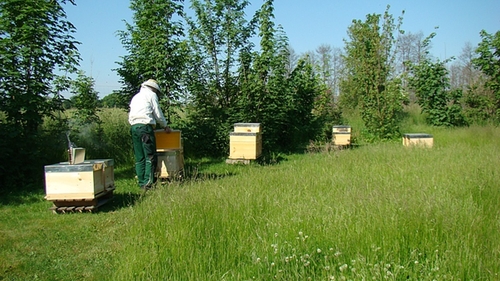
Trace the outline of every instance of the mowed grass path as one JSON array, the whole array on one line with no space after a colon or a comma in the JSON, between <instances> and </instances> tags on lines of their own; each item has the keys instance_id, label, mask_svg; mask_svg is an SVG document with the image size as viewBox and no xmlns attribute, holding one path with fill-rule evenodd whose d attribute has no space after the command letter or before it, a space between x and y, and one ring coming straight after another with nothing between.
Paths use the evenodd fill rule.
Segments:
<instances>
[{"instance_id":1,"label":"mowed grass path","mask_svg":"<svg viewBox=\"0 0 500 281\"><path fill-rule=\"evenodd\" d=\"M46 210L51 204L43 200L43 193L27 196L19 203L0 206L0 280L173 280L500 280L500 272L500 129L493 127L473 127L461 129L424 129L435 136L433 149L403 147L401 143L366 145L354 149L325 153L285 156L286 160L274 165L228 165L221 163L199 166L197 179L187 180L180 184L167 184L141 197L129 174L115 173L117 189L115 201L97 214L73 214L55 215Z\"/></svg>"}]
</instances>

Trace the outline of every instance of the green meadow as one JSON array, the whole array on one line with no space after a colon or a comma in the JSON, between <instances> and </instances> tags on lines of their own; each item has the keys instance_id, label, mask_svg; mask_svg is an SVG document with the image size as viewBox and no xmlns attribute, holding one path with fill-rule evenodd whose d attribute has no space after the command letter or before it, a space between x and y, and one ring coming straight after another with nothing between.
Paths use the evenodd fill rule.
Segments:
<instances>
[{"instance_id":1,"label":"green meadow","mask_svg":"<svg viewBox=\"0 0 500 281\"><path fill-rule=\"evenodd\" d=\"M405 147L399 142L360 145L349 149L287 155L275 155L264 164L230 165L222 159L186 160L186 178L182 181L158 185L156 189L143 194L136 186L131 167L117 168L115 172L115 197L96 213L53 214L42 190L37 193L15 194L0 201L0 280L500 280L500 128L492 126L477 126L455 129L435 128L415 125L406 129L433 134L434 148Z\"/></svg>"}]
</instances>

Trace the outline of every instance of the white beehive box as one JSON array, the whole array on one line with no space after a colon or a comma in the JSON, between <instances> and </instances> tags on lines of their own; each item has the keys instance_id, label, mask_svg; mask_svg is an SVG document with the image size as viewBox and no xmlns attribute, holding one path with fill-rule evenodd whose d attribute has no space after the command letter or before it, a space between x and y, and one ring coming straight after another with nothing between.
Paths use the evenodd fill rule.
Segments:
<instances>
[{"instance_id":1,"label":"white beehive box","mask_svg":"<svg viewBox=\"0 0 500 281\"><path fill-rule=\"evenodd\" d=\"M332 131L332 141L334 145L341 146L346 146L351 144L351 126L338 125L337 126L333 126Z\"/></svg>"},{"instance_id":2,"label":"white beehive box","mask_svg":"<svg viewBox=\"0 0 500 281\"><path fill-rule=\"evenodd\" d=\"M416 146L433 147L433 136L429 134L419 133L409 133L403 135L403 145L408 147L409 146Z\"/></svg>"},{"instance_id":3,"label":"white beehive box","mask_svg":"<svg viewBox=\"0 0 500 281\"><path fill-rule=\"evenodd\" d=\"M45 166L45 180L46 194L45 198L50 201L67 200L92 200L105 194L109 191L114 190L114 163L113 159L103 159L101 160L89 160L76 164L69 164L69 162L64 162L57 164Z\"/></svg>"}]
</instances>

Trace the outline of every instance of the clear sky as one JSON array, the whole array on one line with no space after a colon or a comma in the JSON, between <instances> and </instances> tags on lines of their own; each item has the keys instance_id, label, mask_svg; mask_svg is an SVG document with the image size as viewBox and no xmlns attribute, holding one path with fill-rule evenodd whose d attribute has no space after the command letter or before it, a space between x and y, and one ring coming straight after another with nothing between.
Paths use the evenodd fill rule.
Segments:
<instances>
[{"instance_id":1,"label":"clear sky","mask_svg":"<svg viewBox=\"0 0 500 281\"><path fill-rule=\"evenodd\" d=\"M323 44L344 48L343 39L347 37L347 29L354 19L365 20L367 14L383 14L389 4L391 14L397 19L404 9L402 29L407 32L416 33L422 32L424 37L436 30L437 34L432 41L432 54L441 60L453 56L458 56L467 42L475 46L480 42L479 32L483 29L490 33L500 32L500 0L370 0L274 0L275 25L282 25L292 47L298 55L313 50ZM96 83L95 88L102 97L120 88L119 77L113 69L118 67L117 63L126 52L123 48L116 32L125 29L125 21L132 24L132 12L129 7L130 2L126 0L77 0L77 6L65 5L67 19L77 27L75 38L82 43L79 47L82 59L80 67L88 75L93 77ZM264 0L250 0L251 4L247 11L249 18L262 4ZM190 0L185 0L185 5L190 6ZM434 30L437 25L440 29Z\"/></svg>"}]
</instances>

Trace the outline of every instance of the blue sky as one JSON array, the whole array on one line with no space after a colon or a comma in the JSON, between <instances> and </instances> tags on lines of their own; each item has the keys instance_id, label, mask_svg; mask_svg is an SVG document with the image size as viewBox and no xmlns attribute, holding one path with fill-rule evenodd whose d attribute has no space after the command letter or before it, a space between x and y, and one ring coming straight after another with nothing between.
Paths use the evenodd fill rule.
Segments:
<instances>
[{"instance_id":1,"label":"blue sky","mask_svg":"<svg viewBox=\"0 0 500 281\"><path fill-rule=\"evenodd\" d=\"M364 20L367 14L384 14L387 5L391 5L389 12L396 18L404 11L402 29L407 32L416 33L421 32L426 36L436 30L437 35L432 41L432 54L441 60L452 56L458 56L467 42L475 46L480 42L479 32L483 29L490 33L500 32L500 0L421 0L417 1L401 0L274 0L275 24L282 25L292 47L299 54L314 50L323 44L344 48L343 39L347 37L347 29L354 19ZM115 32L126 29L124 21L132 24L132 12L129 8L129 0L77 0L77 6L66 5L67 19L77 27L75 38L82 43L79 47L82 59L80 67L88 75L93 77L96 83L95 88L102 97L120 88L119 78L113 69L119 67L116 63L126 53ZM250 17L262 4L263 0L252 0L247 12ZM190 4L189 0L185 0L186 7ZM437 25L440 29L434 30Z\"/></svg>"}]
</instances>

